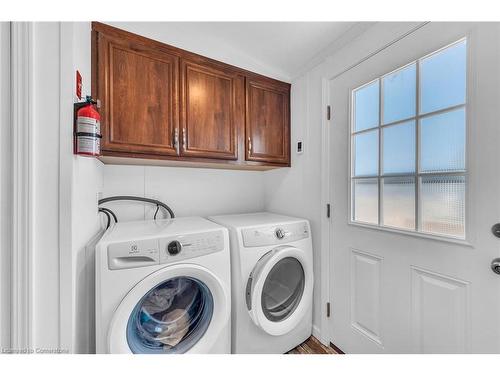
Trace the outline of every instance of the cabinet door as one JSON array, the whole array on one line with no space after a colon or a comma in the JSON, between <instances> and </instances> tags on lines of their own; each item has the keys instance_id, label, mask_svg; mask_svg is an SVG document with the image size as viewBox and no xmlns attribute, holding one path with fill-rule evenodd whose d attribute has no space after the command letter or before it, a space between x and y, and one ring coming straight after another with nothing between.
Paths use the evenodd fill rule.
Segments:
<instances>
[{"instance_id":1,"label":"cabinet door","mask_svg":"<svg viewBox=\"0 0 500 375\"><path fill-rule=\"evenodd\" d=\"M120 39L98 34L97 86L97 94L102 104L101 110L103 139L102 144L103 151L114 151L143 154L177 155L177 148L175 142L178 131L178 57L165 51L160 50L134 40L125 38Z\"/></svg>"},{"instance_id":2,"label":"cabinet door","mask_svg":"<svg viewBox=\"0 0 500 375\"><path fill-rule=\"evenodd\" d=\"M290 126L289 103L289 85L281 83L275 83L271 81L248 78L246 86L246 160L285 164L290 165Z\"/></svg>"},{"instance_id":3,"label":"cabinet door","mask_svg":"<svg viewBox=\"0 0 500 375\"><path fill-rule=\"evenodd\" d=\"M243 103L244 97L243 86L244 78L229 70L221 69L205 63L201 64L186 60L182 60L181 65L181 126L182 140L181 155L185 156L224 159L237 159L237 133L238 125L244 114L244 107Z\"/></svg>"}]
</instances>

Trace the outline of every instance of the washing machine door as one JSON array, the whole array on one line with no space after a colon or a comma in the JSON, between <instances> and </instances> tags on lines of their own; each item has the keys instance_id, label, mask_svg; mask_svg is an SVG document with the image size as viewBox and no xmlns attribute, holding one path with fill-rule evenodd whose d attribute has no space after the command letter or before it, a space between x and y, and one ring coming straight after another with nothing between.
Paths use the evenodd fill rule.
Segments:
<instances>
[{"instance_id":1,"label":"washing machine door","mask_svg":"<svg viewBox=\"0 0 500 375\"><path fill-rule=\"evenodd\" d=\"M148 276L134 286L121 302L114 315L109 329L108 344L110 353L171 354L190 353L209 353L211 349L230 318L230 297L220 281L212 272L201 266L184 264L166 267Z\"/></svg>"},{"instance_id":2,"label":"washing machine door","mask_svg":"<svg viewBox=\"0 0 500 375\"><path fill-rule=\"evenodd\" d=\"M293 330L304 317L311 306L312 300L313 280L312 265L307 260L303 251L295 247L289 246L281 246L267 253L259 260L251 273L247 282L246 293L246 304L253 322L269 334L277 336L285 334Z\"/></svg>"}]
</instances>

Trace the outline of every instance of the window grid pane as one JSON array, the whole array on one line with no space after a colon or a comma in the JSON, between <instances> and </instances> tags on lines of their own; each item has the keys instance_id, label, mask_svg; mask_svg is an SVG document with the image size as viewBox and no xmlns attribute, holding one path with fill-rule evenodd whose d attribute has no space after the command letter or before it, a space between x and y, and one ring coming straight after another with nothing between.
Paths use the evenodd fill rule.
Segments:
<instances>
[{"instance_id":1,"label":"window grid pane","mask_svg":"<svg viewBox=\"0 0 500 375\"><path fill-rule=\"evenodd\" d=\"M380 227L388 227L414 232L465 239L465 208L466 172L465 168L466 108L465 98L466 66L466 40L464 39L394 71L353 91L353 114L351 138L351 182L351 220ZM355 123L356 114L363 113L356 105L356 95L365 89L365 107L371 110L362 117L365 125ZM437 74L448 66L454 57L458 59L457 65L441 76ZM421 113L423 96L426 100L425 113ZM433 100L430 87L436 88L437 95ZM422 81L425 77L427 90L424 96ZM396 108L390 108L390 101L401 104ZM415 77L413 91L410 89L413 73ZM457 91L446 96L449 87ZM449 83L451 77L457 77L458 82ZM374 125L376 112L378 116L378 124ZM373 106L374 102L378 104L378 112ZM435 77L437 83L433 82L429 77ZM422 78L422 68L427 76ZM440 80L449 82L439 85ZM378 89L378 99L374 93ZM374 157L375 149L379 157ZM398 97L407 94L407 98ZM367 117L371 121L368 127ZM383 92L386 87L390 92ZM417 113L411 108L417 108Z\"/></svg>"},{"instance_id":2,"label":"window grid pane","mask_svg":"<svg viewBox=\"0 0 500 375\"><path fill-rule=\"evenodd\" d=\"M352 185L353 197L353 220L364 223L373 224L378 224L378 215L378 178L364 178L354 180Z\"/></svg>"},{"instance_id":3,"label":"window grid pane","mask_svg":"<svg viewBox=\"0 0 500 375\"><path fill-rule=\"evenodd\" d=\"M400 173L415 173L415 161L416 157L415 150L415 121L411 121L383 128L382 133L382 162L383 166L382 170L383 174Z\"/></svg>"},{"instance_id":4,"label":"window grid pane","mask_svg":"<svg viewBox=\"0 0 500 375\"><path fill-rule=\"evenodd\" d=\"M382 81L383 101L383 123L386 124L414 117L416 113L416 62L407 66L385 76Z\"/></svg>"},{"instance_id":5,"label":"window grid pane","mask_svg":"<svg viewBox=\"0 0 500 375\"><path fill-rule=\"evenodd\" d=\"M379 123L379 113L380 109L379 96L379 79L354 91L353 95L354 101L354 131L360 131L377 127Z\"/></svg>"},{"instance_id":6,"label":"window grid pane","mask_svg":"<svg viewBox=\"0 0 500 375\"><path fill-rule=\"evenodd\" d=\"M425 117L420 120L420 169L424 172L440 172L461 171L465 170L465 108L463 108Z\"/></svg>"},{"instance_id":7,"label":"window grid pane","mask_svg":"<svg viewBox=\"0 0 500 375\"><path fill-rule=\"evenodd\" d=\"M424 176L420 178L420 188L421 194L420 198L421 224L422 232L437 234L461 238L465 237L465 176L461 175L455 176L435 176Z\"/></svg>"},{"instance_id":8,"label":"window grid pane","mask_svg":"<svg viewBox=\"0 0 500 375\"><path fill-rule=\"evenodd\" d=\"M373 130L354 135L353 139L354 149L354 176L378 176L379 140L379 134L378 130Z\"/></svg>"},{"instance_id":9,"label":"window grid pane","mask_svg":"<svg viewBox=\"0 0 500 375\"><path fill-rule=\"evenodd\" d=\"M382 224L386 226L410 230L415 230L415 176L409 177L389 177L383 178L382 189Z\"/></svg>"},{"instance_id":10,"label":"window grid pane","mask_svg":"<svg viewBox=\"0 0 500 375\"><path fill-rule=\"evenodd\" d=\"M466 99L466 40L462 40L444 49L419 60L420 68L420 113L429 113L438 110L452 107L456 105L464 104Z\"/></svg>"}]
</instances>

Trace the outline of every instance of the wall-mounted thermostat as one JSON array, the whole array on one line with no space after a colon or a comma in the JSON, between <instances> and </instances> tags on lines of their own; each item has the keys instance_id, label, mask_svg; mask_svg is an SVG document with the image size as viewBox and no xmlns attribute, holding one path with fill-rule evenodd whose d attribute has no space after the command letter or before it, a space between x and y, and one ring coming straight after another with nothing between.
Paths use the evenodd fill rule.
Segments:
<instances>
[{"instance_id":1,"label":"wall-mounted thermostat","mask_svg":"<svg viewBox=\"0 0 500 375\"><path fill-rule=\"evenodd\" d=\"M304 149L303 143L304 142L300 140L298 141L297 142L297 148L296 150L297 154L302 154L303 152L303 147Z\"/></svg>"}]
</instances>

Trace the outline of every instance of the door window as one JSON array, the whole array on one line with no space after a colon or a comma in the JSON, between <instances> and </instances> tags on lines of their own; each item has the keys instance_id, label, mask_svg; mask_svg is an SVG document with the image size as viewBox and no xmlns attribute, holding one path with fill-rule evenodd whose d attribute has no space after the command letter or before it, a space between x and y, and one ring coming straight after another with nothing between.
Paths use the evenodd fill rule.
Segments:
<instances>
[{"instance_id":1,"label":"door window","mask_svg":"<svg viewBox=\"0 0 500 375\"><path fill-rule=\"evenodd\" d=\"M351 136L351 220L358 223L460 238L465 238L466 154L466 81L467 59L466 40L463 39L353 90L351 98L352 103Z\"/></svg>"},{"instance_id":2,"label":"door window","mask_svg":"<svg viewBox=\"0 0 500 375\"><path fill-rule=\"evenodd\" d=\"M207 286L199 280L187 277L176 277L168 280L158 285L151 290L138 302L129 319L127 326L127 338L129 346L133 353L149 354L147 353L159 354L184 353L193 347L201 338L208 329L213 313L213 297Z\"/></svg>"},{"instance_id":3,"label":"door window","mask_svg":"<svg viewBox=\"0 0 500 375\"><path fill-rule=\"evenodd\" d=\"M301 264L296 258L291 257L287 257L282 259L277 263L273 267L267 276L263 288L261 302L263 311L266 318L273 322L279 322L285 319L291 315L300 303L304 289L305 283L305 276L303 268Z\"/></svg>"}]
</instances>

